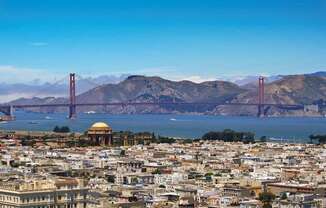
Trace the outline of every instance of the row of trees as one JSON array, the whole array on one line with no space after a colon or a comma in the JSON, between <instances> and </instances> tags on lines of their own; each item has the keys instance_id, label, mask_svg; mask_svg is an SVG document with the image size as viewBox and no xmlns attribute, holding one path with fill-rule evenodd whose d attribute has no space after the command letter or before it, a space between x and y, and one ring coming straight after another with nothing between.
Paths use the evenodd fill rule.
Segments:
<instances>
[{"instance_id":1,"label":"row of trees","mask_svg":"<svg viewBox=\"0 0 326 208\"><path fill-rule=\"evenodd\" d=\"M60 127L61 126L55 126L53 130L53 132L60 133L69 133L70 132L70 128L68 126L64 126Z\"/></svg>"},{"instance_id":2,"label":"row of trees","mask_svg":"<svg viewBox=\"0 0 326 208\"><path fill-rule=\"evenodd\" d=\"M176 142L176 139L169 137L165 137L159 136L156 138L155 136L154 141L156 143L166 143L171 144Z\"/></svg>"},{"instance_id":3,"label":"row of trees","mask_svg":"<svg viewBox=\"0 0 326 208\"><path fill-rule=\"evenodd\" d=\"M184 144L185 143L188 143L197 142L201 140L219 140L227 142L238 142L251 143L255 142L255 134L251 132L239 132L229 129L225 129L225 130L220 132L218 131L212 131L205 134L199 139L191 140L193 139L186 139L182 140ZM158 135L158 137L154 136L153 141L157 143L169 143L167 144L175 143L177 140L173 138L169 137L163 137Z\"/></svg>"},{"instance_id":4,"label":"row of trees","mask_svg":"<svg viewBox=\"0 0 326 208\"><path fill-rule=\"evenodd\" d=\"M309 137L311 141L312 144L314 140L317 140L319 144L326 144L326 135L310 135Z\"/></svg>"},{"instance_id":5,"label":"row of trees","mask_svg":"<svg viewBox=\"0 0 326 208\"><path fill-rule=\"evenodd\" d=\"M248 143L255 142L255 134L251 132L238 132L230 129L226 129L223 131L212 131L207 133L202 136L202 140L219 140L227 142L241 142Z\"/></svg>"}]
</instances>

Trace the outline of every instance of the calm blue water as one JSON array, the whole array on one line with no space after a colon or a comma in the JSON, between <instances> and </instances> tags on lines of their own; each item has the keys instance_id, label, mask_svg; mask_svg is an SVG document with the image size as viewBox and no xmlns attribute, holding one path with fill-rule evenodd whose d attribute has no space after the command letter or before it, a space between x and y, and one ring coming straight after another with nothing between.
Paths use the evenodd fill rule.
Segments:
<instances>
[{"instance_id":1,"label":"calm blue water","mask_svg":"<svg viewBox=\"0 0 326 208\"><path fill-rule=\"evenodd\" d=\"M188 138L197 138L201 136L205 133L212 130L222 130L228 128L241 131L248 131L255 132L258 137L265 135L266 136L286 139L292 141L307 141L309 134L326 134L326 118L267 118L245 117L206 116L186 115L120 115L98 114L80 114L76 120L70 120L66 118L67 114L63 113L50 114L22 112L15 112L16 120L8 123L0 123L0 129L23 130L40 130L51 131L55 125L68 125L73 131L84 132L95 122L101 121L106 122L111 125L114 131L125 130L138 131L147 131L154 132L161 135ZM47 116L52 119L46 119Z\"/></svg>"}]
</instances>

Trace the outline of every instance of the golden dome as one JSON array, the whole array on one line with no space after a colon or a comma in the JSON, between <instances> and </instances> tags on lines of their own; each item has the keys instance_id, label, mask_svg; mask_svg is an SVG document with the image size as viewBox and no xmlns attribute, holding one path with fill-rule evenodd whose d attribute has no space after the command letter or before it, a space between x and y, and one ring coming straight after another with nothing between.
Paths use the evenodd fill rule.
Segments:
<instances>
[{"instance_id":1,"label":"golden dome","mask_svg":"<svg viewBox=\"0 0 326 208\"><path fill-rule=\"evenodd\" d=\"M98 122L94 123L91 127L96 128L108 128L109 127L108 124L107 124L103 122Z\"/></svg>"},{"instance_id":2,"label":"golden dome","mask_svg":"<svg viewBox=\"0 0 326 208\"><path fill-rule=\"evenodd\" d=\"M90 128L90 130L112 130L112 128L107 124L103 122L97 122L93 124Z\"/></svg>"}]
</instances>

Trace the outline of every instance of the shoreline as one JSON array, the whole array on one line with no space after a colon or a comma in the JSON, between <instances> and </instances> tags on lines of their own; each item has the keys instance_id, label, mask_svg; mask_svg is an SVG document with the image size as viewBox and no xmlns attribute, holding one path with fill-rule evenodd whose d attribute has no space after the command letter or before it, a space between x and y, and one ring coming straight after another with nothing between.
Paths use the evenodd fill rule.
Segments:
<instances>
[{"instance_id":1,"label":"shoreline","mask_svg":"<svg viewBox=\"0 0 326 208\"><path fill-rule=\"evenodd\" d=\"M66 137L70 135L74 135L76 137L80 137L84 135L82 132L72 131L74 132L62 133L50 131L43 131L37 130L33 131L29 130L0 129L0 137L7 135L23 136L30 137L36 137L51 136ZM280 139L271 137L267 137L265 142L260 141L259 138L255 138L255 142L253 143L268 143L289 144L309 144L310 140L305 141L302 139L296 139L298 140L290 139ZM172 138L179 142L190 140L194 141L195 140L205 142L226 142L222 140L205 140L201 138L190 138L174 136L166 136L162 135L160 136ZM245 143L240 141L238 142L232 142L235 143Z\"/></svg>"},{"instance_id":2,"label":"shoreline","mask_svg":"<svg viewBox=\"0 0 326 208\"><path fill-rule=\"evenodd\" d=\"M204 113L198 112L188 112L184 113L180 112L170 112L166 113L162 112L150 113L122 113L102 112L96 112L92 113L82 112L77 112L77 115L137 115L135 116L144 115L169 115L174 116L172 115L197 116L202 116L223 117L238 117L259 118L325 118L326 120L326 114L322 115L323 114L315 115L317 114L311 115L293 115L289 114L281 115L270 115L266 116L258 117L255 115L247 115L241 114L237 115L229 114L230 115L222 114L213 114L202 112ZM30 111L26 110L16 110L16 112L32 113L41 114L51 115L52 114L66 114L68 113L64 111L52 112Z\"/></svg>"},{"instance_id":3,"label":"shoreline","mask_svg":"<svg viewBox=\"0 0 326 208\"><path fill-rule=\"evenodd\" d=\"M290 142L309 142L309 136L313 134L326 134L326 129L324 128L326 121L323 117L265 117L261 118L244 116L222 116L200 115L153 114L136 114L130 115L122 114L79 114L78 118L74 120L67 119L65 113L55 113L49 114L45 113L23 112L17 112L16 121L0 122L0 129L10 131L14 130L19 131L46 131L51 132L56 125L61 125L68 126L74 132L83 132L89 128L92 124L99 121L103 121L107 123L112 127L114 131L125 131L142 132L146 131L153 132L159 135L164 136L178 138L194 139L199 138L209 131L220 131L226 129L231 129L239 131L253 132L258 139L264 136Z\"/></svg>"}]
</instances>

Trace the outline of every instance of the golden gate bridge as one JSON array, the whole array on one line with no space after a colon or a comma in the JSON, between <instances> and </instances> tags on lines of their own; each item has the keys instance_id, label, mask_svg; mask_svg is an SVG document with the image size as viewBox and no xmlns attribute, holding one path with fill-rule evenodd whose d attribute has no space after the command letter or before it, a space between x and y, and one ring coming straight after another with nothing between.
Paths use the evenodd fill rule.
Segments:
<instances>
[{"instance_id":1,"label":"golden gate bridge","mask_svg":"<svg viewBox=\"0 0 326 208\"><path fill-rule=\"evenodd\" d=\"M135 106L158 105L158 106L165 105L197 105L230 106L257 106L257 116L260 117L266 115L268 111L271 107L275 107L280 109L289 110L295 110L304 109L304 104L288 104L266 103L265 100L265 77L259 77L258 84L258 103L227 102L179 102L175 101L165 102L128 102L130 101L122 102L105 102L101 103L95 102L81 103L77 103L76 94L76 77L75 73L69 73L69 102L60 104L20 104L6 105L4 104L0 105L0 110L7 118L7 120L14 120L14 109L38 108L53 107L67 107L68 111L68 118L73 119L77 117L77 107L86 106Z\"/></svg>"}]
</instances>

